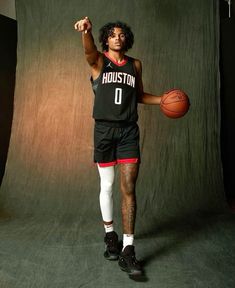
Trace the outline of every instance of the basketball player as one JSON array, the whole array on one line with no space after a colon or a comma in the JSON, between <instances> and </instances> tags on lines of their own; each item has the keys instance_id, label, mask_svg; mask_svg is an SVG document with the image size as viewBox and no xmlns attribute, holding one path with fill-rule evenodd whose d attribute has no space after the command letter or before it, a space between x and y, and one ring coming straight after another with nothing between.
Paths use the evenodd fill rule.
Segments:
<instances>
[{"instance_id":1,"label":"basketball player","mask_svg":"<svg viewBox=\"0 0 235 288\"><path fill-rule=\"evenodd\" d=\"M102 217L104 225L106 250L103 255L109 260L118 260L119 266L130 275L138 275L142 273L141 264L135 259L134 238L134 233L136 213L136 197L135 188L138 175L140 161L139 140L139 129L137 123L138 118L137 109L137 103L160 105L161 96L152 95L143 91L141 62L139 60L129 57L125 54L132 46L134 42L134 36L131 30L125 23L119 22L106 24L100 30L99 42L100 40L103 52L98 51L92 35L92 24L88 17L75 22L74 28L82 33L82 41L86 59L91 68L91 82L95 96L93 111L93 118L95 119L94 136L94 160L97 164L100 177L100 193L99 198ZM120 252L118 236L114 230L113 215L113 200L112 195L115 169L114 168L118 163L120 171L120 182L123 231L123 247Z\"/></svg>"}]
</instances>

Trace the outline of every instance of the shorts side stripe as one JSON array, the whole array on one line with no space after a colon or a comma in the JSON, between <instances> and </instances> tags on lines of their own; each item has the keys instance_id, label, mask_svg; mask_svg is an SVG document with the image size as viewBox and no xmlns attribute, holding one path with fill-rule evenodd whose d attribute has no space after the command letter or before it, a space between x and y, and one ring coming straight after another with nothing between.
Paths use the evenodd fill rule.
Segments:
<instances>
[{"instance_id":1,"label":"shorts side stripe","mask_svg":"<svg viewBox=\"0 0 235 288\"><path fill-rule=\"evenodd\" d=\"M118 159L117 162L118 164L133 163L138 163L140 159L138 158L128 158L124 159Z\"/></svg>"},{"instance_id":2,"label":"shorts side stripe","mask_svg":"<svg viewBox=\"0 0 235 288\"><path fill-rule=\"evenodd\" d=\"M96 163L100 166L98 167L108 167L113 166L117 164L117 161L111 161L113 162L101 163Z\"/></svg>"}]
</instances>

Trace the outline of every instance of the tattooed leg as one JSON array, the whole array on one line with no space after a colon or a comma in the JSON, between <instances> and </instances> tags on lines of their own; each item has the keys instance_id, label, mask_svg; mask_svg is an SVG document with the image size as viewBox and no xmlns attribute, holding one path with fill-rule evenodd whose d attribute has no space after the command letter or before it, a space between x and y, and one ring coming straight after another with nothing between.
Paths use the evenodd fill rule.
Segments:
<instances>
[{"instance_id":1,"label":"tattooed leg","mask_svg":"<svg viewBox=\"0 0 235 288\"><path fill-rule=\"evenodd\" d=\"M126 234L134 234L135 223L136 213L136 201L135 188L137 177L138 177L139 165L138 163L128 163L124 164L120 164L120 175L122 202L122 213L123 233Z\"/></svg>"}]
</instances>

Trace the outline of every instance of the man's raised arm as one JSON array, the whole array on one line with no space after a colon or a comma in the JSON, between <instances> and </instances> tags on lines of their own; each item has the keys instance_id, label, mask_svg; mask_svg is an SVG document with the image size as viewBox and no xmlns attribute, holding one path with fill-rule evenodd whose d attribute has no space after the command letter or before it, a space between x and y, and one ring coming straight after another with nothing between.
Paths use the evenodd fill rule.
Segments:
<instances>
[{"instance_id":1,"label":"man's raised arm","mask_svg":"<svg viewBox=\"0 0 235 288\"><path fill-rule=\"evenodd\" d=\"M85 17L85 18L78 21L74 24L74 29L82 33L82 41L84 49L85 56L87 61L89 65L93 67L97 66L100 55L100 52L98 51L94 41L94 40L91 30L92 32L92 24L88 17Z\"/></svg>"}]
</instances>

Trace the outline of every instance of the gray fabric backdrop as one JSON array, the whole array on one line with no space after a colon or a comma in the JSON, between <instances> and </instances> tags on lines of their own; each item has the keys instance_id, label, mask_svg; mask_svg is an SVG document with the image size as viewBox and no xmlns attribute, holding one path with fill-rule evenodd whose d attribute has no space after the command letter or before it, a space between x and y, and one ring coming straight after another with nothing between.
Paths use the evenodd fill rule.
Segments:
<instances>
[{"instance_id":1,"label":"gray fabric backdrop","mask_svg":"<svg viewBox=\"0 0 235 288\"><path fill-rule=\"evenodd\" d=\"M235 217L227 213L223 187L222 170L220 156L220 121L218 56L219 42L219 26L218 1L208 0L147 0L143 1L125 0L67 0L16 0L18 27L18 56L13 124L6 171L0 192L0 286L19 288L68 288L152 287L169 288L211 287L218 288L234 288L235 246ZM119 268L116 262L106 261L103 256L103 230L98 202L99 182L97 170L93 163L93 122L91 115L93 96L89 81L89 68L84 58L80 35L72 29L76 20L87 15L91 18L94 25L93 33L96 40L99 29L104 23L118 19L127 22L132 28L135 35L135 45L129 55L142 59L145 91L159 94L173 87L179 87L188 93L191 103L190 111L184 118L175 120L166 118L156 106L139 106L142 161L137 190L138 210L135 240L137 258L143 261L145 272L144 277L133 283ZM116 180L115 191L115 228L121 237L119 185Z\"/></svg>"},{"instance_id":2,"label":"gray fabric backdrop","mask_svg":"<svg viewBox=\"0 0 235 288\"><path fill-rule=\"evenodd\" d=\"M145 91L158 94L174 87L182 88L189 95L191 103L190 111L185 117L175 120L165 117L157 106L139 106L139 123L141 131L141 143L142 161L137 190L139 219L150 219L156 220L186 215L198 210L219 211L225 208L220 150L219 72L218 68L219 26L218 2L209 0L190 1L186 0L172 1L147 0L143 1L76 0L16 0L18 28L18 56L13 124L8 159L0 194L1 210L9 215L21 216L30 215L65 215L75 217L100 217L98 202L99 182L97 170L92 162L93 144L93 122L91 115L93 96L89 81L89 68L84 58L81 43L80 34L74 31L73 26L76 20L87 15L93 22L93 33L97 43L98 31L101 26L108 21L119 20L127 22L132 28L135 35L135 44L129 55L142 60ZM115 184L115 201L119 201L118 182ZM117 204L114 212L119 214L119 204Z\"/></svg>"}]
</instances>

